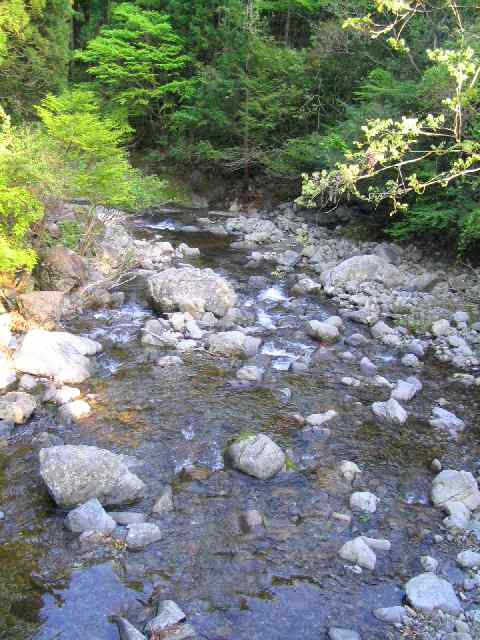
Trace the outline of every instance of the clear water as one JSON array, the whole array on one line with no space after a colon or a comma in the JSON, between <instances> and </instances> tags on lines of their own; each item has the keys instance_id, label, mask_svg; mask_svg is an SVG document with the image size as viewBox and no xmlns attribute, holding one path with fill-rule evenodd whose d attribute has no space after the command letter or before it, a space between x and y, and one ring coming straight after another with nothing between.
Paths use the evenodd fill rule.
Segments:
<instances>
[{"instance_id":1,"label":"clear water","mask_svg":"<svg viewBox=\"0 0 480 640\"><path fill-rule=\"evenodd\" d=\"M432 552L455 580L451 549L431 543L443 516L429 505L430 461L436 457L452 468L472 468L479 457L479 392L447 383L448 369L428 360L422 374L424 391L409 404L410 420L402 427L376 424L368 405L387 396L389 391L366 385L353 389L340 385L341 376L358 376L360 355L366 355L379 365L379 373L393 381L411 374L401 364L396 353L374 344L363 350L350 349L357 357L353 364L335 357L342 346L332 347L332 358L314 363L309 373L298 377L285 370L285 363L313 352L315 345L302 330L306 317L324 317L336 311L328 301L313 297L291 306L284 285L274 284L261 293L249 289L245 254L228 248L229 240L203 232L182 234L181 227L194 221L190 214L166 214L136 221L135 233L144 239L160 233L166 240L184 241L203 250L198 265L213 267L232 281L242 301L255 310L265 342L255 362L268 371L261 386L239 387L234 378L239 364L196 353L183 355L184 365L163 369L154 366L159 351L141 346L140 330L152 313L144 303L141 283L130 284L123 309L90 313L72 322L68 329L101 340L106 350L98 359L96 374L81 387L89 395L94 413L79 426L58 427L48 407L29 425L17 428L14 441L0 451L0 508L7 514L0 526L0 638L11 640L115 640L119 636L108 616L121 613L138 626L152 614L152 602L159 597L177 600L202 637L209 640L320 640L330 624L358 630L368 640L400 637L397 631L383 626L372 617L372 608L401 604L404 581L421 570L419 556ZM148 512L167 483L173 483L175 511L156 519L163 533L163 539L138 554L106 546L82 553L75 537L62 528L63 514L53 506L38 476L38 453L31 445L32 435L47 429L73 444L92 444L138 458L137 474L147 483L148 495L134 509ZM242 431L264 431L287 449L297 468L266 483L226 468L222 454L230 439ZM354 516L351 527L332 517L332 512L347 512L351 488L338 477L338 464L344 459L355 460L363 472L357 487L375 492L381 500L377 513L367 519ZM377 570L356 575L337 555L341 544L361 533L392 540L392 552L378 553ZM428 426L429 410L441 396L465 419L468 427L457 442ZM335 408L340 417L328 424L331 433L301 429L291 415L316 413ZM254 534L242 534L238 524L239 512L253 507L265 515L266 529ZM197 481L180 472L191 465L208 471ZM269 318L278 329L274 334L264 319ZM292 393L288 403L282 390L288 387ZM353 325L346 328L346 334L360 331Z\"/></svg>"}]
</instances>

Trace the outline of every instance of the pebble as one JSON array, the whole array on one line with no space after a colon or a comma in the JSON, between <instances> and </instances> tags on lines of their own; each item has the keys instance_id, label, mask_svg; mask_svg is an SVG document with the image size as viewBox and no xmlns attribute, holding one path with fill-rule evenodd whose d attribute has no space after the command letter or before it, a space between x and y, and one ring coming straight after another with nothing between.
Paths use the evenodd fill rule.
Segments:
<instances>
[{"instance_id":1,"label":"pebble","mask_svg":"<svg viewBox=\"0 0 480 640\"><path fill-rule=\"evenodd\" d=\"M438 561L434 558L430 556L423 556L420 558L420 562L423 568L426 572L436 573L439 565Z\"/></svg>"},{"instance_id":2,"label":"pebble","mask_svg":"<svg viewBox=\"0 0 480 640\"><path fill-rule=\"evenodd\" d=\"M161 495L156 501L153 507L152 512L158 514L174 510L173 496L173 492L171 486L168 486Z\"/></svg>"},{"instance_id":3,"label":"pebble","mask_svg":"<svg viewBox=\"0 0 480 640\"><path fill-rule=\"evenodd\" d=\"M357 464L351 461L343 461L340 466L339 470L341 475L347 480L351 482L355 479L357 475L361 474L361 471Z\"/></svg>"}]
</instances>

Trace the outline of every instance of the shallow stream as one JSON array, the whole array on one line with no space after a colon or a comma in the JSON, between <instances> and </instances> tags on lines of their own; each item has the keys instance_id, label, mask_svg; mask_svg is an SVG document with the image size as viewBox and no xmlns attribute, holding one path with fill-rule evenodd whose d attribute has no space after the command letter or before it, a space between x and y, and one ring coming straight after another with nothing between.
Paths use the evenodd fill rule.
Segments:
<instances>
[{"instance_id":1,"label":"shallow stream","mask_svg":"<svg viewBox=\"0 0 480 640\"><path fill-rule=\"evenodd\" d=\"M0 639L16 640L118 640L118 631L108 616L120 613L139 626L153 613L149 606L155 597L177 601L205 640L323 640L330 625L358 630L366 640L400 638L399 632L376 621L371 610L401 603L405 581L421 571L420 556L430 554L440 559L443 573L453 582L462 579L450 547L432 542L444 515L429 504L432 458L440 458L444 466L472 470L480 459L480 392L448 382L449 370L428 358L420 375L425 389L408 405L410 418L404 427L378 424L372 415L370 403L388 398L389 390L368 385L353 388L342 385L342 376L360 376L358 362L364 354L379 366L379 374L394 382L413 373L401 364L397 354L375 341L360 349L349 347L356 357L351 363L338 358L342 345L331 347L333 357L314 363L307 374L293 375L287 368L297 357L313 352L317 345L304 334L305 318L326 318L337 311L328 300L317 297L290 298L286 286L266 272L247 271L245 253L228 247L232 240L201 232L182 232L182 226L194 222L193 214L169 212L131 222L138 238L156 237L199 247L203 255L194 264L212 267L232 282L244 307L253 312L264 344L255 361L268 371L260 386L241 387L234 377L240 364L196 351L182 356L185 364L163 370L154 365L160 351L141 345L141 328L152 315L139 284L130 282L122 309L91 311L65 328L99 340L104 346L95 375L81 387L94 412L79 425L57 428L53 408L17 430L14 440L0 450L0 507L6 518L0 525ZM62 527L63 514L54 507L38 475L38 451L30 445L33 435L46 429L61 436L67 444L90 444L137 457L139 464L135 471L147 484L148 496L131 510L148 512L168 482L173 486L175 511L156 518L164 538L140 553L102 547L88 553L78 551L78 538ZM296 468L265 483L224 467L223 451L231 438L243 432L265 432L288 450ZM391 540L391 553L379 552L376 570L355 574L336 553L343 543L359 534ZM351 525L335 517L334 513L347 513L351 486L339 477L338 466L343 459L354 460L363 470L355 488L374 492L381 500L377 513L369 517L354 515ZM441 396L468 426L457 441L429 426L425 417ZM302 428L292 415L319 413L334 408L340 416L327 425L331 434ZM265 517L265 529L245 534L239 525L239 513L256 508ZM261 291L248 286L252 274L269 276L272 283ZM344 334L364 331L357 325L347 325ZM181 470L192 465L198 470L192 475Z\"/></svg>"}]
</instances>

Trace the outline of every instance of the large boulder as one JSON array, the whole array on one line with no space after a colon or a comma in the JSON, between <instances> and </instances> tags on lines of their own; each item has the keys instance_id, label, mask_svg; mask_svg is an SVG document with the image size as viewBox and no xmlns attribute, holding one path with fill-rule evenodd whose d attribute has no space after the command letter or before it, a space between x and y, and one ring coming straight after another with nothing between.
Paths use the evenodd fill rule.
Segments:
<instances>
[{"instance_id":1,"label":"large boulder","mask_svg":"<svg viewBox=\"0 0 480 640\"><path fill-rule=\"evenodd\" d=\"M40 329L34 329L25 334L14 357L14 365L17 371L39 376L51 377L62 383L81 383L91 375L91 364L87 356L94 355L103 349L99 343L90 339L74 335L67 332L50 332Z\"/></svg>"},{"instance_id":2,"label":"large boulder","mask_svg":"<svg viewBox=\"0 0 480 640\"><path fill-rule=\"evenodd\" d=\"M393 287L402 283L403 277L400 271L393 265L383 258L375 255L364 255L350 258L342 262L335 267L321 273L321 281L325 289L334 289L338 287L351 286L355 286L363 282L370 281L382 282L386 287Z\"/></svg>"},{"instance_id":3,"label":"large boulder","mask_svg":"<svg viewBox=\"0 0 480 640\"><path fill-rule=\"evenodd\" d=\"M223 278L210 269L199 269L190 267L168 269L151 277L148 282L149 294L153 307L162 312L186 311L195 313L211 312L219 317L223 317L229 309L235 305L237 298L232 286Z\"/></svg>"},{"instance_id":4,"label":"large boulder","mask_svg":"<svg viewBox=\"0 0 480 640\"><path fill-rule=\"evenodd\" d=\"M36 291L23 294L18 297L18 302L21 313L27 320L45 329L53 329L57 327L65 310L65 293L60 291Z\"/></svg>"},{"instance_id":5,"label":"large boulder","mask_svg":"<svg viewBox=\"0 0 480 640\"><path fill-rule=\"evenodd\" d=\"M440 611L455 616L461 613L462 607L458 598L451 584L433 573L423 573L411 579L406 585L406 594L408 600L415 610L429 614L435 611Z\"/></svg>"},{"instance_id":6,"label":"large boulder","mask_svg":"<svg viewBox=\"0 0 480 640\"><path fill-rule=\"evenodd\" d=\"M38 276L39 282L42 289L50 291L54 290L59 291L68 292L86 283L88 275L86 264L84 259L68 248L61 246L55 246L48 251L42 258Z\"/></svg>"},{"instance_id":7,"label":"large boulder","mask_svg":"<svg viewBox=\"0 0 480 640\"><path fill-rule=\"evenodd\" d=\"M438 474L433 480L432 489L432 500L435 506L443 508L450 502L459 502L463 504L470 510L474 510L480 507L480 493L478 484L471 472L451 470L447 469Z\"/></svg>"},{"instance_id":8,"label":"large boulder","mask_svg":"<svg viewBox=\"0 0 480 640\"><path fill-rule=\"evenodd\" d=\"M39 454L40 460L40 474L57 505L66 508L70 508L84 503L92 498L97 498L101 504L113 506L133 502L143 495L145 487L144 483L134 474L129 470L122 457L109 451L92 446L80 445L63 445L41 449Z\"/></svg>"},{"instance_id":9,"label":"large boulder","mask_svg":"<svg viewBox=\"0 0 480 640\"><path fill-rule=\"evenodd\" d=\"M270 479L285 467L286 461L286 456L280 447L267 436L263 434L259 434L240 438L229 447L228 452L234 467L239 470L247 474L262 480Z\"/></svg>"}]
</instances>

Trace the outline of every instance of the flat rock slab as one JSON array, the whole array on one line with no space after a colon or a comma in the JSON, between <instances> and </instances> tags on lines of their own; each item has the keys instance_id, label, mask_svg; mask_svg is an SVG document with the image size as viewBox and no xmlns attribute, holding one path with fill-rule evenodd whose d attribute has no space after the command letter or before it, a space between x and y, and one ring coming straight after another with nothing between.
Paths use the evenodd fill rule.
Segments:
<instances>
[{"instance_id":1,"label":"flat rock slab","mask_svg":"<svg viewBox=\"0 0 480 640\"><path fill-rule=\"evenodd\" d=\"M50 493L57 504L62 507L72 507L82 504L91 498L97 498L104 505L119 505L132 502L143 495L145 487L144 483L128 469L122 457L106 450L95 447L82 445L64 445L41 449L39 454L40 460L40 473Z\"/></svg>"}]
</instances>

